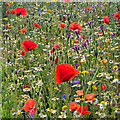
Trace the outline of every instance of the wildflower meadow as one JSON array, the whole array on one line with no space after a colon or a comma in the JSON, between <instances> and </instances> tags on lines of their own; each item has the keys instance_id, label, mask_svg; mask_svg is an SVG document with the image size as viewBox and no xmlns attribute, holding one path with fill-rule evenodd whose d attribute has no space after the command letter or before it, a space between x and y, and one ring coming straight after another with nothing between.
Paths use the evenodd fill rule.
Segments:
<instances>
[{"instance_id":1,"label":"wildflower meadow","mask_svg":"<svg viewBox=\"0 0 120 120\"><path fill-rule=\"evenodd\" d=\"M119 82L120 58L119 54L120 36L120 2L87 2L81 1L75 2L71 2L71 0L64 0L61 2L54 1L48 2L1 2L0 5L2 9L2 16L1 20L2 34L0 37L1 48L0 46L1 54L1 85L2 90L0 90L1 105L1 118L31 119L31 120L44 118L45 119L53 119L62 118L75 120L86 119L120 119L120 103Z\"/></svg>"}]
</instances>

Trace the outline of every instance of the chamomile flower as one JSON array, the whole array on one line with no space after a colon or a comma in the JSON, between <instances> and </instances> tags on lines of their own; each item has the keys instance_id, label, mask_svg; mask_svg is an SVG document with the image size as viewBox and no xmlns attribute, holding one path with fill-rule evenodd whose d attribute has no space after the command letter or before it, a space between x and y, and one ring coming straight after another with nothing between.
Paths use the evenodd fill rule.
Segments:
<instances>
[{"instance_id":1,"label":"chamomile flower","mask_svg":"<svg viewBox=\"0 0 120 120\"><path fill-rule=\"evenodd\" d=\"M43 84L41 80L39 81L38 81L36 85L38 86L42 86L42 84Z\"/></svg>"},{"instance_id":2,"label":"chamomile flower","mask_svg":"<svg viewBox=\"0 0 120 120\"><path fill-rule=\"evenodd\" d=\"M51 99L51 100L55 101L60 99L56 97L55 97Z\"/></svg>"},{"instance_id":3,"label":"chamomile flower","mask_svg":"<svg viewBox=\"0 0 120 120\"><path fill-rule=\"evenodd\" d=\"M111 74L107 74L106 77L107 79L111 79L113 77L109 75Z\"/></svg>"},{"instance_id":4,"label":"chamomile flower","mask_svg":"<svg viewBox=\"0 0 120 120\"><path fill-rule=\"evenodd\" d=\"M81 85L80 84L76 84L71 87L81 87Z\"/></svg>"},{"instance_id":5,"label":"chamomile flower","mask_svg":"<svg viewBox=\"0 0 120 120\"><path fill-rule=\"evenodd\" d=\"M119 83L120 85L120 81L116 78L111 82L111 84L115 83Z\"/></svg>"},{"instance_id":6,"label":"chamomile flower","mask_svg":"<svg viewBox=\"0 0 120 120\"><path fill-rule=\"evenodd\" d=\"M115 113L120 113L120 108L116 108L115 111Z\"/></svg>"},{"instance_id":7,"label":"chamomile flower","mask_svg":"<svg viewBox=\"0 0 120 120\"><path fill-rule=\"evenodd\" d=\"M30 91L30 88L27 88L27 87L23 89L24 92L29 91Z\"/></svg>"}]
</instances>

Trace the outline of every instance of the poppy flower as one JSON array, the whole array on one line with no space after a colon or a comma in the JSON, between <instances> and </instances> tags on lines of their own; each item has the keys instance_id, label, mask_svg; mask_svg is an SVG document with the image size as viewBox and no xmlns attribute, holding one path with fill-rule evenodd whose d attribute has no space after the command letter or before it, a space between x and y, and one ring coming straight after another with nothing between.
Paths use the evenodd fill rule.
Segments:
<instances>
[{"instance_id":1,"label":"poppy flower","mask_svg":"<svg viewBox=\"0 0 120 120\"><path fill-rule=\"evenodd\" d=\"M120 20L119 22L116 24L120 24Z\"/></svg>"},{"instance_id":2,"label":"poppy flower","mask_svg":"<svg viewBox=\"0 0 120 120\"><path fill-rule=\"evenodd\" d=\"M71 30L74 30L79 29L77 30L82 31L81 26L77 23L73 22L75 23L71 23L69 26L70 31Z\"/></svg>"},{"instance_id":3,"label":"poppy flower","mask_svg":"<svg viewBox=\"0 0 120 120\"><path fill-rule=\"evenodd\" d=\"M7 14L11 12L9 11L8 9L6 12Z\"/></svg>"},{"instance_id":4,"label":"poppy flower","mask_svg":"<svg viewBox=\"0 0 120 120\"><path fill-rule=\"evenodd\" d=\"M61 23L58 25L62 28L66 27L65 26L65 23Z\"/></svg>"},{"instance_id":5,"label":"poppy flower","mask_svg":"<svg viewBox=\"0 0 120 120\"><path fill-rule=\"evenodd\" d=\"M119 11L118 13L117 11L114 15L115 18L118 19L119 19L120 15Z\"/></svg>"},{"instance_id":6,"label":"poppy flower","mask_svg":"<svg viewBox=\"0 0 120 120\"><path fill-rule=\"evenodd\" d=\"M14 14L15 12L15 10L11 10L11 13Z\"/></svg>"},{"instance_id":7,"label":"poppy flower","mask_svg":"<svg viewBox=\"0 0 120 120\"><path fill-rule=\"evenodd\" d=\"M78 96L82 96L83 94L83 90L77 90L76 92Z\"/></svg>"},{"instance_id":8,"label":"poppy flower","mask_svg":"<svg viewBox=\"0 0 120 120\"><path fill-rule=\"evenodd\" d=\"M6 4L9 8L10 4L6 2Z\"/></svg>"},{"instance_id":9,"label":"poppy flower","mask_svg":"<svg viewBox=\"0 0 120 120\"><path fill-rule=\"evenodd\" d=\"M21 33L23 33L27 31L26 28L22 28L24 29L21 29Z\"/></svg>"},{"instance_id":10,"label":"poppy flower","mask_svg":"<svg viewBox=\"0 0 120 120\"><path fill-rule=\"evenodd\" d=\"M82 115L89 114L92 112L88 111L87 112L88 108L87 106L83 106L83 109L82 106L79 105L79 106L77 110L80 114L82 109Z\"/></svg>"},{"instance_id":11,"label":"poppy flower","mask_svg":"<svg viewBox=\"0 0 120 120\"><path fill-rule=\"evenodd\" d=\"M39 28L39 24L38 23L34 23L34 26L37 28Z\"/></svg>"},{"instance_id":12,"label":"poppy flower","mask_svg":"<svg viewBox=\"0 0 120 120\"><path fill-rule=\"evenodd\" d=\"M25 105L20 109L24 109L26 113L27 112L29 111L35 113L36 112L35 105L35 100L33 99L28 99L25 103Z\"/></svg>"},{"instance_id":13,"label":"poppy flower","mask_svg":"<svg viewBox=\"0 0 120 120\"><path fill-rule=\"evenodd\" d=\"M6 24L6 27L9 27L9 24Z\"/></svg>"},{"instance_id":14,"label":"poppy flower","mask_svg":"<svg viewBox=\"0 0 120 120\"><path fill-rule=\"evenodd\" d=\"M75 43L78 43L78 40L75 40Z\"/></svg>"},{"instance_id":15,"label":"poppy flower","mask_svg":"<svg viewBox=\"0 0 120 120\"><path fill-rule=\"evenodd\" d=\"M73 102L71 103L70 103L69 107L71 110L75 110L74 111L78 109L79 105L77 103Z\"/></svg>"},{"instance_id":16,"label":"poppy flower","mask_svg":"<svg viewBox=\"0 0 120 120\"><path fill-rule=\"evenodd\" d=\"M20 55L25 56L25 52L23 51L21 51Z\"/></svg>"},{"instance_id":17,"label":"poppy flower","mask_svg":"<svg viewBox=\"0 0 120 120\"><path fill-rule=\"evenodd\" d=\"M86 12L87 11L93 7L89 6L86 8Z\"/></svg>"},{"instance_id":18,"label":"poppy flower","mask_svg":"<svg viewBox=\"0 0 120 120\"><path fill-rule=\"evenodd\" d=\"M106 85L101 85L101 89L105 89L106 87Z\"/></svg>"},{"instance_id":19,"label":"poppy flower","mask_svg":"<svg viewBox=\"0 0 120 120\"><path fill-rule=\"evenodd\" d=\"M50 53L53 53L54 52L56 48L60 48L57 44L53 44L55 45L51 48Z\"/></svg>"},{"instance_id":20,"label":"poppy flower","mask_svg":"<svg viewBox=\"0 0 120 120\"><path fill-rule=\"evenodd\" d=\"M93 93L89 94L87 94L86 97L87 100L93 100L95 94Z\"/></svg>"},{"instance_id":21,"label":"poppy flower","mask_svg":"<svg viewBox=\"0 0 120 120\"><path fill-rule=\"evenodd\" d=\"M82 34L81 37L84 38L84 34Z\"/></svg>"},{"instance_id":22,"label":"poppy flower","mask_svg":"<svg viewBox=\"0 0 120 120\"><path fill-rule=\"evenodd\" d=\"M104 18L104 22L107 24L109 24L109 17L107 16L102 17Z\"/></svg>"},{"instance_id":23,"label":"poppy flower","mask_svg":"<svg viewBox=\"0 0 120 120\"><path fill-rule=\"evenodd\" d=\"M34 41L29 40L25 40L24 43L21 41L21 44L24 48L25 52L31 51L33 49L38 46L38 44L33 42Z\"/></svg>"},{"instance_id":24,"label":"poppy flower","mask_svg":"<svg viewBox=\"0 0 120 120\"><path fill-rule=\"evenodd\" d=\"M23 15L27 15L27 12L25 8L19 7L15 9L15 12L19 14L25 16Z\"/></svg>"},{"instance_id":25,"label":"poppy flower","mask_svg":"<svg viewBox=\"0 0 120 120\"><path fill-rule=\"evenodd\" d=\"M65 19L65 17L64 15L62 19Z\"/></svg>"},{"instance_id":26,"label":"poppy flower","mask_svg":"<svg viewBox=\"0 0 120 120\"><path fill-rule=\"evenodd\" d=\"M59 63L58 62L58 55L55 60L55 64Z\"/></svg>"},{"instance_id":27,"label":"poppy flower","mask_svg":"<svg viewBox=\"0 0 120 120\"><path fill-rule=\"evenodd\" d=\"M28 84L24 85L24 88L29 87L30 89L31 84L27 83Z\"/></svg>"},{"instance_id":28,"label":"poppy flower","mask_svg":"<svg viewBox=\"0 0 120 120\"><path fill-rule=\"evenodd\" d=\"M60 83L65 82L71 79L76 76L79 72L79 69L75 70L73 66L69 64L65 63L63 63L58 65L57 64L55 77L56 83Z\"/></svg>"}]
</instances>

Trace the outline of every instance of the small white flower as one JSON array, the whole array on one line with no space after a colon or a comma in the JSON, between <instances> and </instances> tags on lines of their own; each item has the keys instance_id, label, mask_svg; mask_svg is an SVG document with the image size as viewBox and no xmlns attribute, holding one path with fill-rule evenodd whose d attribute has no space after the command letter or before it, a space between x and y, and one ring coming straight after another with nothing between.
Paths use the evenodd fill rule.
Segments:
<instances>
[{"instance_id":1,"label":"small white flower","mask_svg":"<svg viewBox=\"0 0 120 120\"><path fill-rule=\"evenodd\" d=\"M80 84L76 84L71 87L81 87L81 85Z\"/></svg>"},{"instance_id":2,"label":"small white flower","mask_svg":"<svg viewBox=\"0 0 120 120\"><path fill-rule=\"evenodd\" d=\"M55 97L51 99L51 100L55 101L60 99Z\"/></svg>"},{"instance_id":3,"label":"small white flower","mask_svg":"<svg viewBox=\"0 0 120 120\"><path fill-rule=\"evenodd\" d=\"M107 79L111 79L113 77L109 75L111 74L107 74L106 77Z\"/></svg>"},{"instance_id":4,"label":"small white flower","mask_svg":"<svg viewBox=\"0 0 120 120\"><path fill-rule=\"evenodd\" d=\"M24 88L23 90L24 92L29 91L30 91L30 88Z\"/></svg>"},{"instance_id":5,"label":"small white flower","mask_svg":"<svg viewBox=\"0 0 120 120\"><path fill-rule=\"evenodd\" d=\"M114 83L120 83L118 79L114 79L111 83L111 84Z\"/></svg>"}]
</instances>

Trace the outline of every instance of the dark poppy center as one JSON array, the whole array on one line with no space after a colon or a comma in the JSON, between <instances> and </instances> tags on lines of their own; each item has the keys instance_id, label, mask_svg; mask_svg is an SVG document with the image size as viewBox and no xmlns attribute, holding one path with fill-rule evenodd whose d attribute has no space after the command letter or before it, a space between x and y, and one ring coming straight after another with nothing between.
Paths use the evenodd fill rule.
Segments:
<instances>
[{"instance_id":1,"label":"dark poppy center","mask_svg":"<svg viewBox=\"0 0 120 120\"><path fill-rule=\"evenodd\" d=\"M30 108L33 109L33 107Z\"/></svg>"},{"instance_id":2,"label":"dark poppy center","mask_svg":"<svg viewBox=\"0 0 120 120\"><path fill-rule=\"evenodd\" d=\"M20 16L21 14L21 12L17 13L17 16Z\"/></svg>"},{"instance_id":3,"label":"dark poppy center","mask_svg":"<svg viewBox=\"0 0 120 120\"><path fill-rule=\"evenodd\" d=\"M26 49L29 50L29 48Z\"/></svg>"},{"instance_id":4,"label":"dark poppy center","mask_svg":"<svg viewBox=\"0 0 120 120\"><path fill-rule=\"evenodd\" d=\"M76 30L78 28L76 27L73 29Z\"/></svg>"}]
</instances>

